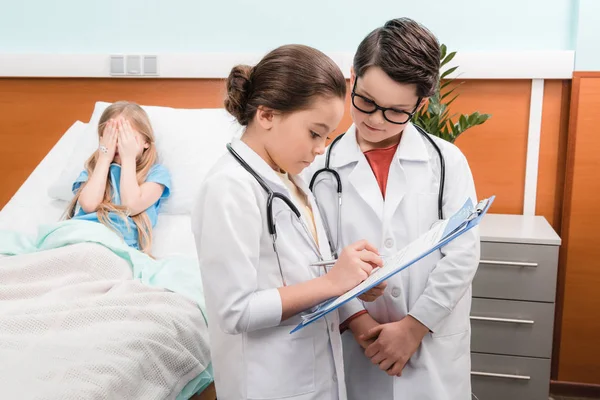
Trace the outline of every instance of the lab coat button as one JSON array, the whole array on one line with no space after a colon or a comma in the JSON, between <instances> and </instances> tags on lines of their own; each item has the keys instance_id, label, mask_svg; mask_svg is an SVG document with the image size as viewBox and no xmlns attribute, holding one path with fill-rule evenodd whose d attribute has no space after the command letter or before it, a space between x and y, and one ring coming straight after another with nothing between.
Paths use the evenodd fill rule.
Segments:
<instances>
[{"instance_id":1,"label":"lab coat button","mask_svg":"<svg viewBox=\"0 0 600 400\"><path fill-rule=\"evenodd\" d=\"M393 239L389 238L385 240L384 244L386 248L391 248L394 246L394 242Z\"/></svg>"},{"instance_id":2,"label":"lab coat button","mask_svg":"<svg viewBox=\"0 0 600 400\"><path fill-rule=\"evenodd\" d=\"M401 290L400 292L400 288L397 287L393 288L391 295L396 298L400 296Z\"/></svg>"}]
</instances>

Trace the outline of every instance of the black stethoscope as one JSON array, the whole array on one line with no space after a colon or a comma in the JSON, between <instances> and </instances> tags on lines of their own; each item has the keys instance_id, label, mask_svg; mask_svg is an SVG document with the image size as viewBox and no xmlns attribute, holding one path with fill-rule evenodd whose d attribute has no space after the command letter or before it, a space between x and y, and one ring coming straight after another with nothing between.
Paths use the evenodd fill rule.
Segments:
<instances>
[{"instance_id":1,"label":"black stethoscope","mask_svg":"<svg viewBox=\"0 0 600 400\"><path fill-rule=\"evenodd\" d=\"M280 259L277 247L277 234L275 220L273 210L273 200L280 199L286 204L296 217L303 228L307 236L310 238L313 250L321 262L312 265L319 266L323 266L323 258L320 253L318 245L302 219L300 211L287 196L279 192L273 191L260 175L234 150L229 142L226 146L229 152L234 158L259 184L267 194L267 219L268 231L271 237L274 251L275 252L281 276L284 286L288 285L284 277ZM326 236L330 236L329 231Z\"/></svg>"},{"instance_id":2,"label":"black stethoscope","mask_svg":"<svg viewBox=\"0 0 600 400\"><path fill-rule=\"evenodd\" d=\"M337 252L340 248L341 234L342 183L337 171L330 167L331 153L337 142L346 134L344 133L335 138L330 145L326 153L325 167L316 171L311 180L309 186L310 190L313 191L316 179L321 173L329 173L334 177L337 184L338 209L337 222L337 232L338 232L334 254L337 259ZM445 179L445 161L440 149L431 137L420 127L413 125L428 141L434 148L438 154L440 161L440 168L441 172L440 181L440 185L438 195L438 214L439 220L443 220L443 199ZM324 218L324 223L329 242L332 249L333 240L331 236L331 231L328 224L327 218ZM329 261L315 264L318 265L330 265ZM316 202L319 207L318 200L315 195Z\"/></svg>"},{"instance_id":3,"label":"black stethoscope","mask_svg":"<svg viewBox=\"0 0 600 400\"><path fill-rule=\"evenodd\" d=\"M324 172L332 174L337 183L338 205L341 209L342 197L342 184L340 176L335 170L330 167L331 153L335 145L346 134L344 133L334 139L327 150L325 162L325 167L315 172L310 182L309 187L312 192L317 176ZM441 221L443 218L443 196L445 180L445 161L440 149L431 137L423 129L416 125L413 125L421 134L425 138L427 139L437 152L440 160L440 168L441 172L440 181L440 185L438 195L438 216Z\"/></svg>"},{"instance_id":4,"label":"black stethoscope","mask_svg":"<svg viewBox=\"0 0 600 400\"><path fill-rule=\"evenodd\" d=\"M315 172L309 185L310 190L312 191L317 177L324 172L332 174L335 179L337 184L338 206L338 212L337 225L338 231L336 246L333 246L333 240L331 234L331 230L325 217L324 220L324 229L326 233L330 248L333 254L333 260L324 261L318 249L318 246L302 219L300 211L287 196L279 192L273 191L259 174L232 148L231 144L227 144L227 148L229 152L236 160L259 184L267 194L267 217L268 231L272 239L273 247L277 260L284 287L286 283L283 273L279 255L276 244L277 236L274 214L273 213L273 201L277 198L283 201L290 209L300 222L307 234L312 239L313 245L313 249L317 255L320 261L311 265L325 267L333 265L337 259L337 252L340 248L341 217L342 197L342 183L338 172L330 167L331 151L344 134L340 134L330 145L326 153L325 167ZM413 125L429 142L435 149L439 156L441 173L438 200L438 215L440 220L443 219L443 195L445 179L445 162L441 150L429 135L420 127Z\"/></svg>"}]
</instances>

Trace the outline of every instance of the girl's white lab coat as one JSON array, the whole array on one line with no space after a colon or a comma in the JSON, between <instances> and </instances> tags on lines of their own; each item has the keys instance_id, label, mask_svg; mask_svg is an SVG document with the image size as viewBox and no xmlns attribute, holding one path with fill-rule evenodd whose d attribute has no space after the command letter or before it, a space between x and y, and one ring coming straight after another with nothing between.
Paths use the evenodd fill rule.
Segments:
<instances>
[{"instance_id":1,"label":"girl's white lab coat","mask_svg":"<svg viewBox=\"0 0 600 400\"><path fill-rule=\"evenodd\" d=\"M383 323L398 321L410 314L430 329L416 352L405 367L401 377L391 377L370 362L349 331L343 334L346 380L349 399L444 400L470 400L470 327L471 285L479 260L479 234L476 228L456 239L445 247L389 279L384 295L372 303L363 303L355 299L340 310L340 321L365 308L376 321ZM438 196L440 169L438 154L430 143L412 125L408 123L390 167L385 202L370 166L357 144L355 126L351 127L333 149L330 164L340 175L343 187L342 226L342 247L357 240L366 239L376 246L382 255L391 255L428 230L438 219ZM444 217L448 216L459 210L469 196L476 205L476 196L471 172L464 156L454 145L434 137L445 158L446 177L443 205ZM336 186L331 174L323 173L317 178L313 191L332 231L334 246L339 233L336 229L338 212ZM311 177L314 172L324 166L325 155L317 159L305 176Z\"/></svg>"},{"instance_id":2,"label":"girl's white lab coat","mask_svg":"<svg viewBox=\"0 0 600 400\"><path fill-rule=\"evenodd\" d=\"M248 399L346 399L341 341L338 314L333 313L291 335L290 331L301 321L298 316L281 322L282 306L277 288L282 286L282 279L267 226L266 193L256 181L228 152L217 163L209 173L202 185L193 211L192 220L203 281L206 302L212 361L219 400ZM276 219L278 249L284 276L288 286L320 276L320 270L308 266L319 259L311 239L290 209L281 200L275 200L273 208ZM238 140L233 143L234 150L268 183L272 190L280 192L295 201L277 174L247 145ZM317 207L307 185L297 176L294 181L307 194L312 206L318 235L318 247L324 258L329 259L331 254Z\"/></svg>"}]
</instances>

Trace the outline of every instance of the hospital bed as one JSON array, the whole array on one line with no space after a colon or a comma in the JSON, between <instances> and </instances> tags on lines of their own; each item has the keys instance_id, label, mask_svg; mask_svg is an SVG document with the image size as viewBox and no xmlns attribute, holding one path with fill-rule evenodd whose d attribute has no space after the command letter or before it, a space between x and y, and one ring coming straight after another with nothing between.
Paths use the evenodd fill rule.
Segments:
<instances>
[{"instance_id":1,"label":"hospital bed","mask_svg":"<svg viewBox=\"0 0 600 400\"><path fill-rule=\"evenodd\" d=\"M32 298L10 301L5 292L3 299L0 283L0 353L8 354L15 349L12 362L0 361L0 397L4 398L9 387L14 398L76 398L79 393L69 393L69 386L74 388L95 386L96 398L111 399L115 398L161 398L206 400L215 398L208 347L208 337L205 319L199 307L175 293L167 293L173 306L180 308L180 312L165 307L165 314L157 311L147 320L177 320L175 328L170 325L163 329L176 331L160 336L166 340L153 350L150 344L157 341L156 337L138 337L122 343L129 348L122 351L112 342L102 342L101 337L112 338L119 337L121 327L134 320L140 312L134 303L130 309L125 305L125 315L119 324L99 325L82 330L76 345L59 341L64 350L43 348L48 333L35 336L36 323L21 328L24 336L31 335L30 341L23 344L13 338L7 337L6 333L16 329L8 325L7 321L16 318L14 309L31 313L42 312L43 307ZM154 232L153 256L159 258L177 255L197 258L190 220L192 198L204 174L224 149L224 144L240 131L223 110L181 110L158 107L146 107L156 132L159 156L172 174L172 198L165 206L166 212L160 214ZM54 223L60 219L68 203L68 190L73 174L82 169L83 161L97 145L95 130L99 116L108 103L97 102L89 123L75 122L39 164L12 198L0 212L0 230L13 230L34 234L41 225ZM141 375L153 375L135 364L149 363L160 371L163 352L189 355L171 357L169 374L180 374L166 379L161 371L155 372L157 392L167 394L137 393L135 388ZM120 371L104 370L103 349L122 360L131 358L131 363L121 364L130 374ZM86 371L54 370L50 362L42 368L45 356L54 360L69 358L72 366L78 365ZM128 282L138 295L158 296L152 301L161 303L160 290ZM35 385L45 385L49 382L59 382L60 393L45 392L44 396L36 395ZM173 383L168 390L159 390L163 379ZM90 330L104 329L102 336ZM131 331L123 329L122 336L130 335ZM126 397L122 397L124 388L129 388ZM90 349L90 343L96 343L95 349ZM186 317L179 322L179 314ZM59 390L48 384L50 390Z\"/></svg>"}]
</instances>

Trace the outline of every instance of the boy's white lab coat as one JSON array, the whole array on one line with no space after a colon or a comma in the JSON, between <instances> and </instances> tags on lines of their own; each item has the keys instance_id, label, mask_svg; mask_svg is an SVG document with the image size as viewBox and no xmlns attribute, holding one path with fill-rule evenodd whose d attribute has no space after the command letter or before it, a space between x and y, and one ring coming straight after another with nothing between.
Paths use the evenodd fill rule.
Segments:
<instances>
[{"instance_id":1,"label":"boy's white lab coat","mask_svg":"<svg viewBox=\"0 0 600 400\"><path fill-rule=\"evenodd\" d=\"M340 310L340 321L365 308L376 321L383 323L398 321L410 314L430 329L416 352L405 367L401 377L390 377L369 361L349 330L343 335L346 378L349 399L442 400L470 400L470 329L471 283L478 265L480 247L478 229L474 228L436 252L389 279L384 295L372 303L363 303L355 299ZM438 220L438 193L440 177L440 166L438 154L430 143L412 125L408 123L390 167L385 202L369 163L357 144L355 126L351 127L333 149L330 164L340 175L343 187L342 226L341 247L360 239L366 239L376 246L383 256L393 254L426 231ZM447 217L460 209L469 196L476 205L476 197L472 175L465 158L455 145L434 137L445 159L446 178L443 205L444 216ZM336 230L338 207L335 181L330 173L322 173L316 180L313 189L323 215L331 226L334 246L339 234ZM310 177L325 164L325 155L317 159L304 176Z\"/></svg>"},{"instance_id":2,"label":"boy's white lab coat","mask_svg":"<svg viewBox=\"0 0 600 400\"><path fill-rule=\"evenodd\" d=\"M293 334L289 333L300 321L298 316L281 322L282 306L277 287L282 287L282 279L267 226L266 193L256 181L228 152L218 162L208 174L201 188L193 211L192 220L201 270L206 301L211 350L217 394L220 400L247 399L346 399L341 342L338 313L333 313ZM315 246L295 216L281 200L275 200L273 208L276 220L278 249L284 276L289 286L320 276L321 270L308 265L318 260ZM232 144L235 150L268 184L272 190L285 194L294 201L292 196L277 174L257 154L238 139ZM318 236L319 250L325 259L331 258L330 250L318 211L307 185L299 177L294 180L307 195L313 206Z\"/></svg>"}]
</instances>

